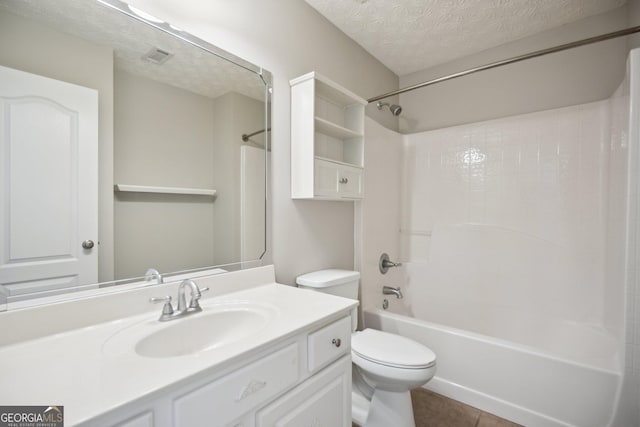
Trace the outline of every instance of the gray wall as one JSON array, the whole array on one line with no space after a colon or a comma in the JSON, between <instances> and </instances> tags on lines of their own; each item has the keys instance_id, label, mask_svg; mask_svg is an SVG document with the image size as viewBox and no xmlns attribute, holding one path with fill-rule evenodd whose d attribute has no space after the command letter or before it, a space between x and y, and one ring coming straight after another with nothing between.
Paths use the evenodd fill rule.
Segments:
<instances>
[{"instance_id":1,"label":"gray wall","mask_svg":"<svg viewBox=\"0 0 640 427\"><path fill-rule=\"evenodd\" d=\"M170 0L136 0L129 3L172 23L220 47L264 67L273 73L272 123L271 212L272 238L270 242L277 280L282 283L293 284L297 275L321 268L354 268L354 210L352 202L293 201L290 197L290 79L314 70L323 74L365 98L396 89L399 78L386 68L304 2L297 0L266 1L242 0L231 2L220 0L207 1L187 0L178 3ZM367 108L367 114L391 127L396 123L387 111L378 112L373 104Z\"/></svg>"},{"instance_id":2,"label":"gray wall","mask_svg":"<svg viewBox=\"0 0 640 427\"><path fill-rule=\"evenodd\" d=\"M108 47L95 45L45 26L34 23L21 17L0 11L0 64L13 68L63 81L95 89L99 91L99 180L100 184L99 209L99 281L112 281L114 272L113 211L113 51Z\"/></svg>"},{"instance_id":3,"label":"gray wall","mask_svg":"<svg viewBox=\"0 0 640 427\"><path fill-rule=\"evenodd\" d=\"M400 120L400 128L403 133L409 133L572 105L609 98L624 77L627 50L626 39L619 38L486 71L403 94L399 98L404 110ZM442 65L401 77L399 86L404 87L434 78L526 53L627 27L628 11L626 6L607 13L589 18L491 49Z\"/></svg>"},{"instance_id":4,"label":"gray wall","mask_svg":"<svg viewBox=\"0 0 640 427\"><path fill-rule=\"evenodd\" d=\"M232 91L213 99L116 69L115 76L115 183L122 184L216 189L216 198L199 196L131 193L115 193L115 260L116 278L139 276L152 267L165 272L238 262L240 258L241 224L240 217L240 148L243 143L241 135L262 128L264 119L264 103ZM263 236L255 236L260 242Z\"/></svg>"},{"instance_id":5,"label":"gray wall","mask_svg":"<svg viewBox=\"0 0 640 427\"><path fill-rule=\"evenodd\" d=\"M213 188L214 128L214 100L200 95L117 70L115 74L115 155L114 174L116 184L201 188ZM153 267L163 272L214 265L214 200L209 197L198 196L132 193L115 193L115 270L117 279L144 275L146 269Z\"/></svg>"},{"instance_id":6,"label":"gray wall","mask_svg":"<svg viewBox=\"0 0 640 427\"><path fill-rule=\"evenodd\" d=\"M241 258L240 247L241 220L240 215L241 192L240 183L240 148L243 143L241 136L263 128L264 118L264 103L232 91L215 99L214 116L216 145L213 160L215 189L219 192L214 208L216 220L214 225L216 240L225 244L216 244L214 250L216 264L226 264L230 262L237 262ZM255 136L253 140L260 141L265 135L261 134ZM262 240L263 236L255 236ZM261 254L257 253L254 260ZM264 174L264 168L260 171Z\"/></svg>"}]
</instances>

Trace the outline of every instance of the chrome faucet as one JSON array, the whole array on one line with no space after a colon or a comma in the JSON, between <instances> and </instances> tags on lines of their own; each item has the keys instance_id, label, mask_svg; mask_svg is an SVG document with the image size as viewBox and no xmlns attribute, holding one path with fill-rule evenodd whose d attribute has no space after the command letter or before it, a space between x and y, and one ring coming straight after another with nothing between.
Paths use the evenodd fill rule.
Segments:
<instances>
[{"instance_id":1,"label":"chrome faucet","mask_svg":"<svg viewBox=\"0 0 640 427\"><path fill-rule=\"evenodd\" d=\"M146 271L145 276L145 281L150 281L154 279L154 278L157 279L157 284L161 284L164 283L163 277L162 276L159 272L159 271L153 268L150 268Z\"/></svg>"},{"instance_id":2,"label":"chrome faucet","mask_svg":"<svg viewBox=\"0 0 640 427\"><path fill-rule=\"evenodd\" d=\"M150 302L154 303L165 302L159 321L167 321L171 320L202 311L199 302L202 292L209 290L208 287L200 289L194 281L190 279L185 279L180 284L178 290L178 302L175 312L171 303L172 299L171 296L159 297L154 297L150 299ZM191 297L189 305L186 304L185 291L185 287L189 287L191 293Z\"/></svg>"},{"instance_id":3,"label":"chrome faucet","mask_svg":"<svg viewBox=\"0 0 640 427\"><path fill-rule=\"evenodd\" d=\"M403 296L399 287L397 287L383 286L383 294L386 295L395 295L397 299L401 299L404 297Z\"/></svg>"},{"instance_id":4,"label":"chrome faucet","mask_svg":"<svg viewBox=\"0 0 640 427\"><path fill-rule=\"evenodd\" d=\"M201 291L193 280L189 279L184 279L180 284L178 290L178 296L177 311L181 312L189 310L196 311L201 311L201 308L199 304L199 300L201 297ZM188 286L190 289L191 295L191 299L188 307L186 306L185 289Z\"/></svg>"}]
</instances>

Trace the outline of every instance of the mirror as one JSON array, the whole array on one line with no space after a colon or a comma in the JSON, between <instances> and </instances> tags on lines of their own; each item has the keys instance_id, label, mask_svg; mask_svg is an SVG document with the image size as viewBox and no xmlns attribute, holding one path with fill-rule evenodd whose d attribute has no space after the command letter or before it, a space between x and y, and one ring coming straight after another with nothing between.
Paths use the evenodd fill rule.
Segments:
<instances>
[{"instance_id":1,"label":"mirror","mask_svg":"<svg viewBox=\"0 0 640 427\"><path fill-rule=\"evenodd\" d=\"M146 271L154 268L166 279L188 270L189 277L257 265L266 248L266 162L268 139L270 73L116 0L0 0L0 178L0 310L19 306L38 297L40 304L55 295L83 292L125 284L144 286L159 279Z\"/></svg>"}]
</instances>

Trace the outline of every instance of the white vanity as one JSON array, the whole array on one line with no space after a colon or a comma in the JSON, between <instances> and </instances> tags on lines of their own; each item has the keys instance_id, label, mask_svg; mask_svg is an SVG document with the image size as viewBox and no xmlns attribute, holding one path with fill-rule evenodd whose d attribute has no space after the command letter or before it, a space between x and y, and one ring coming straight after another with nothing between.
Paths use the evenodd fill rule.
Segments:
<instances>
[{"instance_id":1,"label":"white vanity","mask_svg":"<svg viewBox=\"0 0 640 427\"><path fill-rule=\"evenodd\" d=\"M351 426L351 373L350 340L353 313L356 301L311 292L275 283L273 267L268 266L196 279L199 288L210 287L200 301L202 312L165 322L158 322L162 307L148 303L151 297L176 295L177 283L158 285L90 298L0 313L0 326L5 332L0 340L0 368L1 372L0 401L4 405L64 405L65 425L138 427L201 426L261 427L272 426Z\"/></svg>"}]
</instances>

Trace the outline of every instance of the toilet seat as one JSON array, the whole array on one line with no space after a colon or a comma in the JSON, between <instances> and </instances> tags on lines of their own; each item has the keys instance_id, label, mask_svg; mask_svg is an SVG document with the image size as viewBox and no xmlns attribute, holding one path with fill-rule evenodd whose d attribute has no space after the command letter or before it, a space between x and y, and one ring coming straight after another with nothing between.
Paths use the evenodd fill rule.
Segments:
<instances>
[{"instance_id":1,"label":"toilet seat","mask_svg":"<svg viewBox=\"0 0 640 427\"><path fill-rule=\"evenodd\" d=\"M373 329L367 329L353 334L351 344L353 353L357 356L370 362L394 368L409 369L424 369L432 367L436 364L436 355L428 348L423 345L405 337Z\"/></svg>"}]
</instances>

